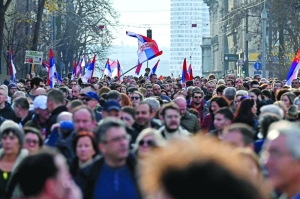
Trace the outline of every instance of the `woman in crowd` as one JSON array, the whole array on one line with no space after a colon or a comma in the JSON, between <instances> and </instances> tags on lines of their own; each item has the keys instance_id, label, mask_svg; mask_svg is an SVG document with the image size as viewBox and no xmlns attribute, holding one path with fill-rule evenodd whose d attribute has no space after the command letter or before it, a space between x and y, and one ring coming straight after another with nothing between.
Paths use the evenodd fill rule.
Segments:
<instances>
[{"instance_id":1,"label":"woman in crowd","mask_svg":"<svg viewBox=\"0 0 300 199\"><path fill-rule=\"evenodd\" d=\"M214 116L215 112L219 110L219 109L223 107L228 107L229 109L230 104L228 100L225 97L221 96L214 96L211 100L209 108L209 112L204 118L202 124L202 130L206 131L210 131L215 129L213 122L214 122Z\"/></svg>"},{"instance_id":2,"label":"woman in crowd","mask_svg":"<svg viewBox=\"0 0 300 199\"><path fill-rule=\"evenodd\" d=\"M255 131L257 131L258 125L258 121L256 115L257 109L256 105L256 101L253 99L243 99L239 107L237 108L236 113L234 119L234 123L243 123L247 124L252 127L253 127Z\"/></svg>"},{"instance_id":3,"label":"woman in crowd","mask_svg":"<svg viewBox=\"0 0 300 199\"><path fill-rule=\"evenodd\" d=\"M43 140L42 136L41 131L36 128L31 127L27 126L23 127L25 138L24 148L28 150L30 154L37 153L43 146Z\"/></svg>"},{"instance_id":4,"label":"woman in crowd","mask_svg":"<svg viewBox=\"0 0 300 199\"><path fill-rule=\"evenodd\" d=\"M148 128L144 130L138 135L138 136L134 145L133 151L135 152L138 158L142 158L148 155L151 150L156 147L161 147L164 145L165 141L161 134L155 129Z\"/></svg>"},{"instance_id":5,"label":"woman in crowd","mask_svg":"<svg viewBox=\"0 0 300 199\"><path fill-rule=\"evenodd\" d=\"M287 112L288 110L284 102L282 101L277 101L272 104L276 105L283 110L284 116L284 118L286 118Z\"/></svg>"},{"instance_id":6,"label":"woman in crowd","mask_svg":"<svg viewBox=\"0 0 300 199\"><path fill-rule=\"evenodd\" d=\"M134 91L132 94L131 99L132 105L133 107L137 106L140 102L144 100L144 98L143 94L137 91Z\"/></svg>"},{"instance_id":7,"label":"woman in crowd","mask_svg":"<svg viewBox=\"0 0 300 199\"><path fill-rule=\"evenodd\" d=\"M99 158L97 144L95 140L94 134L91 132L84 131L80 131L76 136L73 142L73 147L76 154L76 156L72 162L71 166L70 167L70 172L72 175L75 181L79 186L81 185L78 176L80 172L84 172L85 169L89 169L93 162Z\"/></svg>"},{"instance_id":8,"label":"woman in crowd","mask_svg":"<svg viewBox=\"0 0 300 199\"><path fill-rule=\"evenodd\" d=\"M16 168L20 163L28 154L28 150L24 149L23 150L24 137L24 133L17 123L14 122L6 119L0 127L0 136L1 140L2 148L0 151L0 198L4 198L5 192L7 188L8 184L9 181Z\"/></svg>"},{"instance_id":9,"label":"woman in crowd","mask_svg":"<svg viewBox=\"0 0 300 199\"><path fill-rule=\"evenodd\" d=\"M121 101L120 105L123 106L132 106L131 100L130 99L125 93L121 93Z\"/></svg>"},{"instance_id":10,"label":"woman in crowd","mask_svg":"<svg viewBox=\"0 0 300 199\"><path fill-rule=\"evenodd\" d=\"M262 94L261 90L257 88L252 88L254 89L250 89L249 92L249 98L254 99L256 101L257 109L256 115L259 116L260 112L260 108L265 105L266 105L266 103L264 99L262 98Z\"/></svg>"},{"instance_id":11,"label":"woman in crowd","mask_svg":"<svg viewBox=\"0 0 300 199\"><path fill-rule=\"evenodd\" d=\"M294 101L296 97L297 96L293 93L291 92L287 92L283 94L282 93L281 100L285 105L287 109L292 105L293 105Z\"/></svg>"}]
</instances>

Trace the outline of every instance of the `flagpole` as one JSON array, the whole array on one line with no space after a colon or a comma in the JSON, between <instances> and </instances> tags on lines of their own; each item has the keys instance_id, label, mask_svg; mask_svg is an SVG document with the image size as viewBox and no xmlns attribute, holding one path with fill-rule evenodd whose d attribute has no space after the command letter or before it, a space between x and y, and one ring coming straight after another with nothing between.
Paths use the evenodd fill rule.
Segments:
<instances>
[{"instance_id":1,"label":"flagpole","mask_svg":"<svg viewBox=\"0 0 300 199\"><path fill-rule=\"evenodd\" d=\"M120 77L124 76L126 74L137 67L139 64L133 67L127 71L120 75Z\"/></svg>"}]
</instances>

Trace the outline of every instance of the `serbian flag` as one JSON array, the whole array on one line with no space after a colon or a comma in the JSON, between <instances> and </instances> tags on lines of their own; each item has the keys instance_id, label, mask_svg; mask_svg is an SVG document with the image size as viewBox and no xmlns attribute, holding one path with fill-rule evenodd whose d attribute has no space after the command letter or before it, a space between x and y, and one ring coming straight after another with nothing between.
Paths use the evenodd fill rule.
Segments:
<instances>
[{"instance_id":1,"label":"serbian flag","mask_svg":"<svg viewBox=\"0 0 300 199\"><path fill-rule=\"evenodd\" d=\"M55 83L56 69L54 58L53 52L51 48L50 50L49 57L49 63L48 78L48 85L51 87L49 88L54 88Z\"/></svg>"},{"instance_id":2,"label":"serbian flag","mask_svg":"<svg viewBox=\"0 0 300 199\"><path fill-rule=\"evenodd\" d=\"M189 80L193 80L194 79L193 75L192 66L190 63L188 70L189 76Z\"/></svg>"},{"instance_id":3,"label":"serbian flag","mask_svg":"<svg viewBox=\"0 0 300 199\"><path fill-rule=\"evenodd\" d=\"M189 76L187 70L186 58L185 58L183 63L182 74L182 84L185 85L186 81L190 80L189 79Z\"/></svg>"},{"instance_id":4,"label":"serbian flag","mask_svg":"<svg viewBox=\"0 0 300 199\"><path fill-rule=\"evenodd\" d=\"M44 71L46 71L48 74L49 66L46 62L44 62L43 60L42 64Z\"/></svg>"},{"instance_id":5,"label":"serbian flag","mask_svg":"<svg viewBox=\"0 0 300 199\"><path fill-rule=\"evenodd\" d=\"M117 61L113 61L110 63L110 67L112 71L117 65Z\"/></svg>"},{"instance_id":6,"label":"serbian flag","mask_svg":"<svg viewBox=\"0 0 300 199\"><path fill-rule=\"evenodd\" d=\"M146 61L150 60L158 56L162 55L162 51L159 50L157 43L153 40L149 38L142 35L127 31L126 33L127 35L138 39L138 49L137 53L138 57L138 62L137 64L138 66Z\"/></svg>"},{"instance_id":7,"label":"serbian flag","mask_svg":"<svg viewBox=\"0 0 300 199\"><path fill-rule=\"evenodd\" d=\"M13 62L12 55L12 51L10 48L9 58L10 56L10 72L11 80L15 83L17 83L16 79L16 75L15 77L16 74L16 71L15 66Z\"/></svg>"},{"instance_id":8,"label":"serbian flag","mask_svg":"<svg viewBox=\"0 0 300 199\"><path fill-rule=\"evenodd\" d=\"M151 74L155 74L156 72L156 70L160 61L160 59L159 59L154 66L150 72L148 76L148 80L149 79Z\"/></svg>"},{"instance_id":9,"label":"serbian flag","mask_svg":"<svg viewBox=\"0 0 300 199\"><path fill-rule=\"evenodd\" d=\"M108 58L104 69L104 74L110 77L112 77L112 71L110 65L109 60Z\"/></svg>"},{"instance_id":10,"label":"serbian flag","mask_svg":"<svg viewBox=\"0 0 300 199\"><path fill-rule=\"evenodd\" d=\"M292 80L297 78L298 72L298 71L300 68L300 49L299 49L290 67L290 68L286 81L286 85L290 86L292 82Z\"/></svg>"},{"instance_id":11,"label":"serbian flag","mask_svg":"<svg viewBox=\"0 0 300 199\"><path fill-rule=\"evenodd\" d=\"M136 76L137 74L138 76L142 67L142 64L138 64L136 68L135 72Z\"/></svg>"},{"instance_id":12,"label":"serbian flag","mask_svg":"<svg viewBox=\"0 0 300 199\"><path fill-rule=\"evenodd\" d=\"M94 57L91 63L90 63L88 68L87 68L85 73L84 76L81 77L81 78L83 82L88 82L88 84L93 76L94 70L95 69L96 55L94 55Z\"/></svg>"},{"instance_id":13,"label":"serbian flag","mask_svg":"<svg viewBox=\"0 0 300 199\"><path fill-rule=\"evenodd\" d=\"M82 56L82 57L78 64L76 68L76 75L74 76L79 76L77 75L81 76L82 74L82 67L84 66L85 68L85 56Z\"/></svg>"},{"instance_id":14,"label":"serbian flag","mask_svg":"<svg viewBox=\"0 0 300 199\"><path fill-rule=\"evenodd\" d=\"M75 59L72 72L71 80L74 80L76 76L76 72L77 62Z\"/></svg>"},{"instance_id":15,"label":"serbian flag","mask_svg":"<svg viewBox=\"0 0 300 199\"><path fill-rule=\"evenodd\" d=\"M117 72L118 82L122 82L123 80L122 76L121 75L121 67L119 62L117 59Z\"/></svg>"}]
</instances>

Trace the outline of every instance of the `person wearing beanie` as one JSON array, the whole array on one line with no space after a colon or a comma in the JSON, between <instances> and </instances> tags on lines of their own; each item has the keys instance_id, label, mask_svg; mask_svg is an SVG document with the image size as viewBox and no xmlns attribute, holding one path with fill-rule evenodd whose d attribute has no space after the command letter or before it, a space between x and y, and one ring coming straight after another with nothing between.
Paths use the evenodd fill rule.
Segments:
<instances>
[{"instance_id":1,"label":"person wearing beanie","mask_svg":"<svg viewBox=\"0 0 300 199\"><path fill-rule=\"evenodd\" d=\"M17 123L14 122L9 120L5 120L0 127L0 138L2 147L0 150L0 198L3 198L5 195L5 193L11 177L17 167L23 159L27 156L28 156L28 151L27 149L23 149L24 137L24 133Z\"/></svg>"}]
</instances>

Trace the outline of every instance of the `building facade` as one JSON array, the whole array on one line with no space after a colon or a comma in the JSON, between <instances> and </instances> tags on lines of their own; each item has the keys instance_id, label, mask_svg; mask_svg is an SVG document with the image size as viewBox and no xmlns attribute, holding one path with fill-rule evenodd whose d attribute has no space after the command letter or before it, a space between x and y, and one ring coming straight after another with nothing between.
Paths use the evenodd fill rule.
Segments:
<instances>
[{"instance_id":1,"label":"building facade","mask_svg":"<svg viewBox=\"0 0 300 199\"><path fill-rule=\"evenodd\" d=\"M170 71L174 77L178 77L182 72L182 66L184 58L187 58L187 63L192 65L194 77L197 75L202 76L202 54L201 49L202 41L202 37L210 35L209 14L208 6L201 0L171 0L171 18L170 49Z\"/></svg>"}]
</instances>

